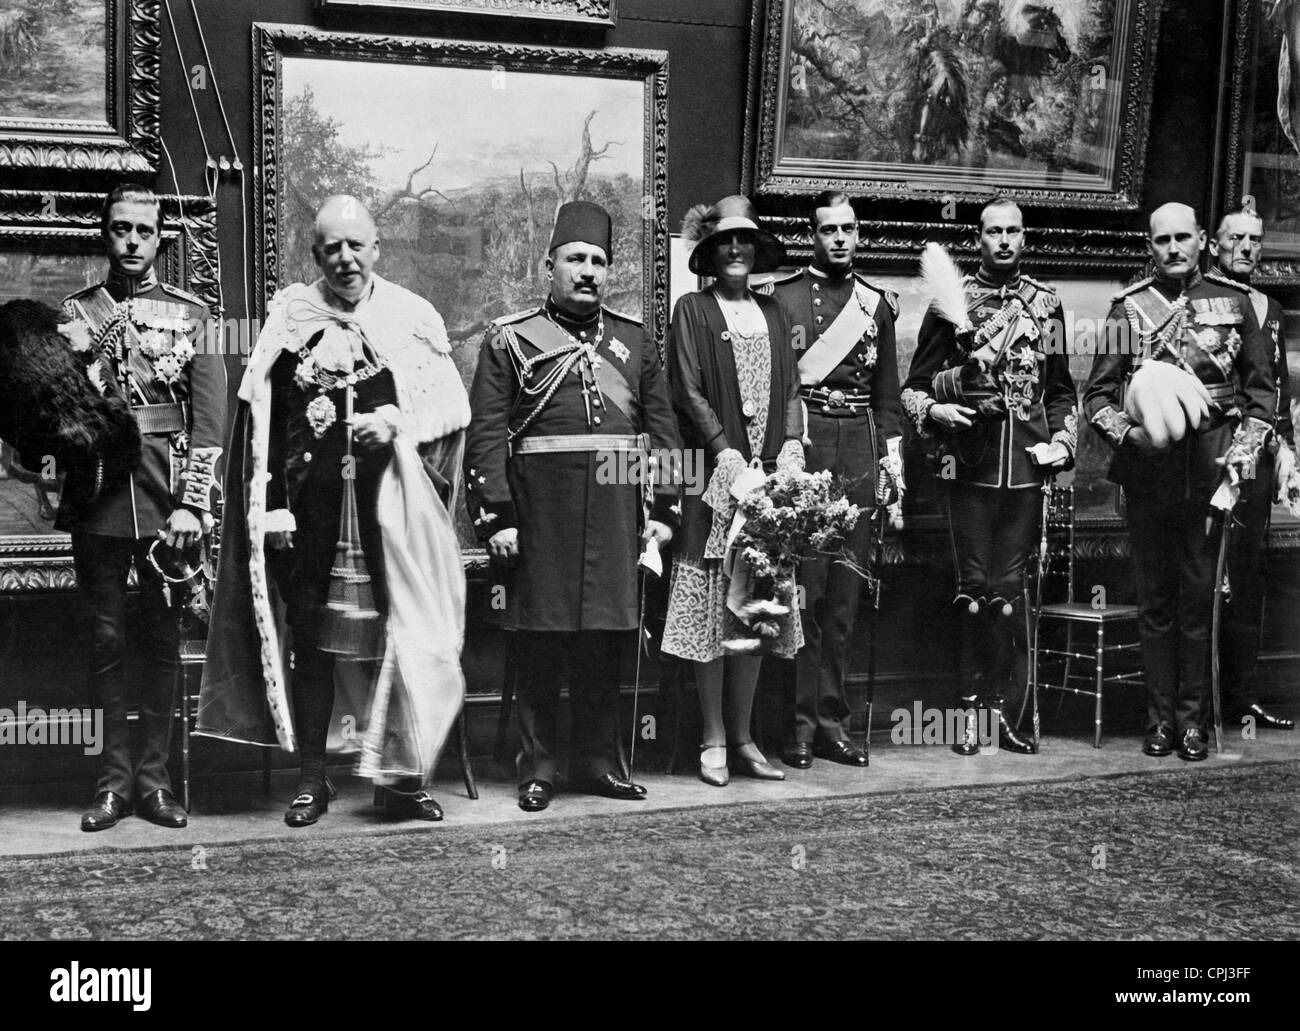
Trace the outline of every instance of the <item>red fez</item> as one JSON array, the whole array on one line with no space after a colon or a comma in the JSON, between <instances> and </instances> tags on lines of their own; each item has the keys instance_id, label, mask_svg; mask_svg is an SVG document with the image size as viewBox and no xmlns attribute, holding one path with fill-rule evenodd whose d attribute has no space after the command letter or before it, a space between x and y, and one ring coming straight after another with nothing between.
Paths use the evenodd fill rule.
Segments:
<instances>
[{"instance_id":1,"label":"red fez","mask_svg":"<svg viewBox=\"0 0 1300 1031\"><path fill-rule=\"evenodd\" d=\"M564 204L558 209L553 234L548 248L549 252L566 243L581 242L600 247L604 250L607 261L613 262L612 243L612 226L610 214L598 204L586 201L572 201Z\"/></svg>"}]
</instances>

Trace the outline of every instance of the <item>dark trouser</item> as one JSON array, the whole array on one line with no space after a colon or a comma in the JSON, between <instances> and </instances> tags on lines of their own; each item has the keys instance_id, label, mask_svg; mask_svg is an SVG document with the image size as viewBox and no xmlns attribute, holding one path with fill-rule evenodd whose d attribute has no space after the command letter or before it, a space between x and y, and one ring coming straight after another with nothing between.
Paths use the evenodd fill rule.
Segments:
<instances>
[{"instance_id":1,"label":"dark trouser","mask_svg":"<svg viewBox=\"0 0 1300 1031\"><path fill-rule=\"evenodd\" d=\"M813 552L803 559L797 578L801 591L801 617L805 643L797 655L794 723L796 741L810 743L819 738L829 743L848 738L845 722L851 715L845 688L852 631L864 585L863 577L829 556ZM869 517L874 501L878 453L874 425L870 414L841 418L825 417L809 412L808 431L812 444L808 454L807 471L830 470L837 478L844 477L848 499L865 509L847 544L857 562L865 562L871 530Z\"/></svg>"},{"instance_id":2,"label":"dark trouser","mask_svg":"<svg viewBox=\"0 0 1300 1031\"><path fill-rule=\"evenodd\" d=\"M1200 726L1203 698L1209 684L1210 636L1214 578L1218 540L1217 534L1206 534L1206 520L1211 511L1207 493L1190 498L1129 487L1125 491L1128 524L1136 577L1140 640L1147 685L1148 725L1167 725L1178 732Z\"/></svg>"},{"instance_id":3,"label":"dark trouser","mask_svg":"<svg viewBox=\"0 0 1300 1031\"><path fill-rule=\"evenodd\" d=\"M1023 620L1023 581L1025 568L1039 531L1042 497L1039 488L995 488L952 481L948 487L948 513L957 583L962 673L959 686L963 697L979 693L1001 697L1024 649ZM970 602L979 603L979 613L969 613ZM1010 616L1002 613L1005 603L1013 606Z\"/></svg>"},{"instance_id":4,"label":"dark trouser","mask_svg":"<svg viewBox=\"0 0 1300 1031\"><path fill-rule=\"evenodd\" d=\"M1230 714L1242 711L1258 701L1254 678L1257 669L1264 589L1262 556L1266 540L1274 487L1275 457L1265 452L1260 459L1256 478L1246 484L1236 508L1227 557L1230 598L1223 611L1224 631L1221 642L1221 680L1224 704Z\"/></svg>"},{"instance_id":5,"label":"dark trouser","mask_svg":"<svg viewBox=\"0 0 1300 1031\"><path fill-rule=\"evenodd\" d=\"M293 509L297 527L293 536L292 562L288 594L288 620L293 632L294 665L292 687L294 720L304 772L323 770L329 724L334 702L334 655L319 648L323 609L328 600L331 570L339 541L343 480L336 474L308 480L295 500ZM390 453L386 452L360 452L356 455L355 480L359 534L375 608L382 618L388 611L381 536L377 520L377 490Z\"/></svg>"},{"instance_id":6,"label":"dark trouser","mask_svg":"<svg viewBox=\"0 0 1300 1031\"><path fill-rule=\"evenodd\" d=\"M619 757L615 731L620 683L619 646L627 632L609 631L554 632L517 630L516 654L519 673L517 707L522 747L516 764L520 785L536 779L554 785L558 763L558 732L557 715L561 685L568 680L571 718L570 780L594 779L617 768Z\"/></svg>"},{"instance_id":7,"label":"dark trouser","mask_svg":"<svg viewBox=\"0 0 1300 1031\"><path fill-rule=\"evenodd\" d=\"M171 789L167 769L176 685L178 625L165 593L165 584L149 564L146 556L154 538L120 538L75 532L71 535L74 567L89 619L92 637L90 683L92 703L104 711L104 745L96 794L109 790L127 800L138 799L160 789ZM126 648L125 617L128 572L135 561L146 634L141 644L145 673L137 696L144 741L139 762L132 767L123 663Z\"/></svg>"}]
</instances>

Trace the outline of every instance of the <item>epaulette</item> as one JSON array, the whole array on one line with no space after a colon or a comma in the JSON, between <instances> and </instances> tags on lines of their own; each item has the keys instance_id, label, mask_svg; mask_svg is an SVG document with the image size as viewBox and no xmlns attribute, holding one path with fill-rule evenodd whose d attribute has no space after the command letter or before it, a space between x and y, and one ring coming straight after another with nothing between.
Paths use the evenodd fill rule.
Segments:
<instances>
[{"instance_id":1,"label":"epaulette","mask_svg":"<svg viewBox=\"0 0 1300 1031\"><path fill-rule=\"evenodd\" d=\"M866 279L855 271L854 276L857 282L870 289L882 297L889 308L894 318L897 319L900 310L899 297L897 293L882 286L877 285Z\"/></svg>"},{"instance_id":2,"label":"epaulette","mask_svg":"<svg viewBox=\"0 0 1300 1031\"><path fill-rule=\"evenodd\" d=\"M1059 298L1053 286L1021 274L1022 286L1027 285L1033 289L1033 293L1028 297L1024 298L1029 304L1035 315L1040 318L1049 318L1060 304Z\"/></svg>"},{"instance_id":3,"label":"epaulette","mask_svg":"<svg viewBox=\"0 0 1300 1031\"><path fill-rule=\"evenodd\" d=\"M804 274L804 270L799 270L783 276L773 278L769 284L774 288L777 286L796 282L803 278Z\"/></svg>"},{"instance_id":4,"label":"epaulette","mask_svg":"<svg viewBox=\"0 0 1300 1031\"><path fill-rule=\"evenodd\" d=\"M1154 281L1154 277L1146 277L1121 290L1112 296L1112 303L1118 302L1149 287Z\"/></svg>"},{"instance_id":5,"label":"epaulette","mask_svg":"<svg viewBox=\"0 0 1300 1031\"><path fill-rule=\"evenodd\" d=\"M179 299L198 306L206 308L207 306L204 301L195 295L181 289L168 283L160 282L160 285L165 292Z\"/></svg>"},{"instance_id":6,"label":"epaulette","mask_svg":"<svg viewBox=\"0 0 1300 1031\"><path fill-rule=\"evenodd\" d=\"M603 306L602 310L608 315L640 327L644 326L643 321L631 315Z\"/></svg>"},{"instance_id":7,"label":"epaulette","mask_svg":"<svg viewBox=\"0 0 1300 1031\"><path fill-rule=\"evenodd\" d=\"M1251 288L1248 284L1244 284L1227 276L1222 274L1217 268L1213 268L1204 274L1204 278L1219 285L1231 287L1237 290L1247 294L1251 293Z\"/></svg>"},{"instance_id":8,"label":"epaulette","mask_svg":"<svg viewBox=\"0 0 1300 1031\"><path fill-rule=\"evenodd\" d=\"M105 284L101 282L86 286L67 295L64 299L71 300L92 294Z\"/></svg>"},{"instance_id":9,"label":"epaulette","mask_svg":"<svg viewBox=\"0 0 1300 1031\"><path fill-rule=\"evenodd\" d=\"M504 326L520 322L539 313L541 309L537 307L533 307L510 314L499 317L493 320L491 326Z\"/></svg>"}]
</instances>

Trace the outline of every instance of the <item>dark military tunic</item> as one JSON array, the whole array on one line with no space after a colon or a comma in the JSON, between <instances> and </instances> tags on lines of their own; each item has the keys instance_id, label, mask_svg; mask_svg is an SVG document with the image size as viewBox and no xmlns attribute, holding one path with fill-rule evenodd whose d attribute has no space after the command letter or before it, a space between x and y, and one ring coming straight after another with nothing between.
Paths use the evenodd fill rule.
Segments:
<instances>
[{"instance_id":1,"label":"dark military tunic","mask_svg":"<svg viewBox=\"0 0 1300 1031\"><path fill-rule=\"evenodd\" d=\"M467 432L465 461L467 500L477 535L485 542L502 529L519 528L519 558L512 585L507 588L507 625L513 629L544 631L628 630L638 626L637 565L645 467L633 452L621 450L629 436L646 433L648 446L657 457L681 455L678 434L657 349L640 324L607 309L581 323L547 302L543 307L498 320L485 335L471 392L472 421ZM650 518L675 526L676 484L656 483ZM562 439L576 435L608 435L610 444L568 451Z\"/></svg>"},{"instance_id":2,"label":"dark military tunic","mask_svg":"<svg viewBox=\"0 0 1300 1031\"><path fill-rule=\"evenodd\" d=\"M951 466L951 479L980 486L1020 488L1040 487L1046 474L1030 461L1025 448L1058 439L1074 452L1077 422L1075 390L1070 372L1059 300L1051 288L1022 274L1001 287L977 275L963 277L970 319L978 338L983 327L996 328L1008 319L1022 316L1022 332L1011 342L995 376L1008 410L1006 418L956 433L942 431L927 416L935 398L932 382L938 372L963 365L970 358L967 346L957 340L953 325L930 310L918 332L918 344L902 394L902 405L922 437L940 436L940 472ZM946 455L955 459L955 463L944 463Z\"/></svg>"},{"instance_id":3,"label":"dark military tunic","mask_svg":"<svg viewBox=\"0 0 1300 1031\"><path fill-rule=\"evenodd\" d=\"M796 358L804 359L810 348L826 345L823 336L847 310L845 325L852 327L815 367L804 361L800 367L801 394L807 411L807 469L811 472L829 470L847 483L850 500L863 507L874 507L879 460L886 454L886 440L900 436L899 387L895 342L896 294L874 287L856 274L833 276L813 267L776 282L773 294L788 316ZM805 643L796 658L795 740L811 743L820 736L830 742L846 739L850 711L845 688L849 644L864 583L863 578L843 563L832 563L830 556L812 553L802 562L798 578L804 594L801 615ZM859 562L865 562L871 523L862 517L847 543Z\"/></svg>"},{"instance_id":4,"label":"dark military tunic","mask_svg":"<svg viewBox=\"0 0 1300 1031\"><path fill-rule=\"evenodd\" d=\"M1222 684L1229 715L1244 712L1259 700L1254 678L1257 669L1264 588L1263 556L1276 486L1276 446L1296 447L1291 412L1291 393L1285 337L1282 332L1284 310L1280 302L1251 287L1249 297L1257 319L1272 342L1272 362L1275 384L1274 446L1266 447L1260 456L1256 478L1242 485L1240 500L1234 511L1234 529L1229 545L1227 573L1231 589L1224 615L1225 619L1222 646ZM1214 269L1205 277L1212 281L1227 277Z\"/></svg>"},{"instance_id":5,"label":"dark military tunic","mask_svg":"<svg viewBox=\"0 0 1300 1031\"><path fill-rule=\"evenodd\" d=\"M1271 426L1276 402L1272 341L1259 324L1244 285L1196 274L1184 283L1147 278L1115 297L1082 402L1088 421L1115 452L1108 477L1124 487L1137 588L1140 630L1148 696L1148 726L1162 725L1180 733L1200 726L1206 694L1217 538L1205 532L1211 497L1224 471L1217 461L1227 453L1236 423L1256 420ZM1145 361L1172 362L1197 375L1215 401L1215 418L1159 454L1145 454L1127 438L1135 423L1124 410L1124 391L1134 371Z\"/></svg>"},{"instance_id":6,"label":"dark military tunic","mask_svg":"<svg viewBox=\"0 0 1300 1031\"><path fill-rule=\"evenodd\" d=\"M209 342L207 308L201 300L177 288L158 282L152 274L142 278L115 277L67 297L62 304L66 313L89 324L100 357L91 371L101 388L129 398L142 432L142 458L128 485L106 495L76 517L61 511L58 528L114 537L149 538L164 526L170 513L180 505L209 512L215 464L223 449L226 426L226 373L222 355Z\"/></svg>"},{"instance_id":7,"label":"dark military tunic","mask_svg":"<svg viewBox=\"0 0 1300 1031\"><path fill-rule=\"evenodd\" d=\"M923 320L913 361L902 394L902 406L923 438L939 437L937 472L946 488L949 526L953 542L962 643L961 696L980 695L998 701L1007 690L1016 652L1025 650L1015 609L1021 600L1025 568L1038 531L1040 503L1038 489L1051 473L1033 463L1025 449L1041 443L1062 442L1073 460L1076 444L1077 412L1059 301L1050 287L1020 274L998 285L977 274L963 279L973 337L960 340L952 324L930 311ZM972 417L973 427L955 432L937 426L929 414L936 400L935 375L971 366L973 357L1001 349L1008 326L1013 336L992 362L992 389L1007 412L999 419Z\"/></svg>"}]
</instances>

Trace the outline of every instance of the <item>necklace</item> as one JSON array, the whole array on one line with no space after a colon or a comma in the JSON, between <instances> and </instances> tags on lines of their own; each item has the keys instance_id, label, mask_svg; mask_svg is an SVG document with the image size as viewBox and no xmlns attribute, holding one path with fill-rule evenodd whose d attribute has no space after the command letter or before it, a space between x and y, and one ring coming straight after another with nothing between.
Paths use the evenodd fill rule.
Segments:
<instances>
[{"instance_id":1,"label":"necklace","mask_svg":"<svg viewBox=\"0 0 1300 1031\"><path fill-rule=\"evenodd\" d=\"M741 300L737 301L724 297L715 287L711 290L715 298L725 311L730 312L733 321L739 320L754 302L748 295Z\"/></svg>"}]
</instances>

